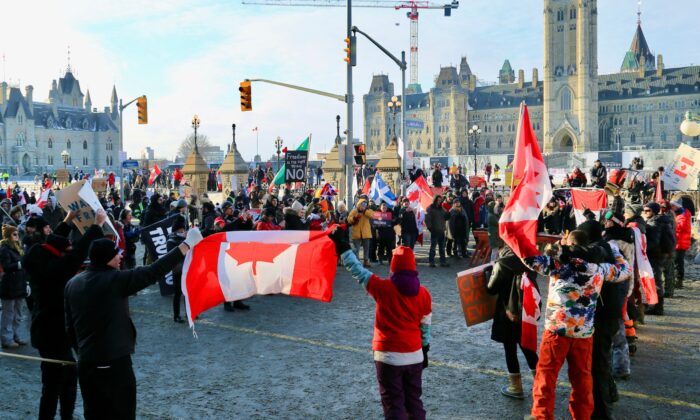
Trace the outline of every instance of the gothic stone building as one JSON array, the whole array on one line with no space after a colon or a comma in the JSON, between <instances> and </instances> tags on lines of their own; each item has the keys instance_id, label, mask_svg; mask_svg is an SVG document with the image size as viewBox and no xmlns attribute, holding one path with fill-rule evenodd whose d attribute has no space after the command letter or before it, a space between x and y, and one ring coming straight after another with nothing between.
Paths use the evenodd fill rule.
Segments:
<instances>
[{"instance_id":1,"label":"gothic stone building","mask_svg":"<svg viewBox=\"0 0 700 420\"><path fill-rule=\"evenodd\" d=\"M543 80L538 79L538 69L533 69L531 79L526 82L524 70L518 70L518 78L507 59L499 73L498 83L489 85L478 83L465 58L461 59L459 67L442 67L429 92L420 92L420 87L410 86L411 91L402 102L406 112L406 149L414 151L416 156L448 156L473 154L467 133L470 126L478 125L482 130L477 149L479 155L512 153L520 103L525 102L528 106L532 123L544 153L614 150L675 149L682 141L698 147L698 139L684 138L678 129L685 111L700 109L700 66L665 68L662 55L654 56L647 43L639 20L629 52L625 53L619 73L597 75L597 2L593 0L544 0L545 46ZM394 94L394 87L386 75L374 75L368 95L364 95L364 137L370 154L377 155L390 142L393 119L386 104Z\"/></svg>"},{"instance_id":2,"label":"gothic stone building","mask_svg":"<svg viewBox=\"0 0 700 420\"><path fill-rule=\"evenodd\" d=\"M94 168L116 171L119 166L119 152L122 148L121 119L116 88L112 90L111 105L100 112L93 108L89 90L84 96L79 83L69 68L63 77L53 81L49 96L48 102L34 102L32 85L26 86L24 95L18 87L11 87L5 82L0 83L0 170L18 174L26 174L52 172L65 166L61 154L64 149L69 153L67 167L72 170L81 169L86 172L92 172Z\"/></svg>"}]
</instances>

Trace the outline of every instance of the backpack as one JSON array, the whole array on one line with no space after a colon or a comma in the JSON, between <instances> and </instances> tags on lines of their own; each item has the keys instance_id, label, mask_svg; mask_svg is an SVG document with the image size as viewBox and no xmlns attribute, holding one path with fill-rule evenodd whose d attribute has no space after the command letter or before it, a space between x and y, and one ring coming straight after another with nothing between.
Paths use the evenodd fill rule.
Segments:
<instances>
[{"instance_id":1,"label":"backpack","mask_svg":"<svg viewBox=\"0 0 700 420\"><path fill-rule=\"evenodd\" d=\"M669 222L669 224L664 224L659 226L660 230L659 245L660 251L665 254L671 253L675 250L676 244L676 239L675 232L673 232L672 226Z\"/></svg>"}]
</instances>

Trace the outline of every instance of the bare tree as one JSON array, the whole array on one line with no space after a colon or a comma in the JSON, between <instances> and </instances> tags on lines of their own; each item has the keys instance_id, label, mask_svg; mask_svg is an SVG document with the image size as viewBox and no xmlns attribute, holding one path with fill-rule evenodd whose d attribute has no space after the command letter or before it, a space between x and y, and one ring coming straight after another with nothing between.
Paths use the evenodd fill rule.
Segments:
<instances>
[{"instance_id":1,"label":"bare tree","mask_svg":"<svg viewBox=\"0 0 700 420\"><path fill-rule=\"evenodd\" d=\"M184 161L190 154L194 147L194 134L192 133L187 136L181 143L178 149L178 153L177 154L180 159ZM197 139L197 144L198 148L206 147L211 146L207 135L198 134Z\"/></svg>"}]
</instances>

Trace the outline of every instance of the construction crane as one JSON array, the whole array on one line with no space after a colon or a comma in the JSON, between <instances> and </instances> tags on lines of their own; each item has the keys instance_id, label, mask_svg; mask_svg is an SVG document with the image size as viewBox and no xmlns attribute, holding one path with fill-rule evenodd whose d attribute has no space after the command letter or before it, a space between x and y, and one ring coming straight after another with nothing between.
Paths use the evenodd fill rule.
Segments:
<instances>
[{"instance_id":1,"label":"construction crane","mask_svg":"<svg viewBox=\"0 0 700 420\"><path fill-rule=\"evenodd\" d=\"M444 10L444 16L449 17L453 9L457 9L459 5L459 1L455 0L447 4L441 4L429 1L420 1L410 0L402 1L380 0L353 0L352 6L364 8L392 8L396 10L404 9L408 9L407 16L410 21L410 82L412 86L418 83L418 27L419 9L440 9ZM252 5L318 7L346 7L346 0L243 0L242 4Z\"/></svg>"}]
</instances>

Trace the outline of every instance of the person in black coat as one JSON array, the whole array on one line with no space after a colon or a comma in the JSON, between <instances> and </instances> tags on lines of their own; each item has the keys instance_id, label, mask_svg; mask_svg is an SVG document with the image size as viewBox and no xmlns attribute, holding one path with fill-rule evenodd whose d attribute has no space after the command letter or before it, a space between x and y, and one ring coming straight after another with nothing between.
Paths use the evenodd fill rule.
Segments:
<instances>
[{"instance_id":1,"label":"person in black coat","mask_svg":"<svg viewBox=\"0 0 700 420\"><path fill-rule=\"evenodd\" d=\"M184 319L180 315L180 306L182 298L181 279L182 275L183 263L182 261L177 263L172 270L173 282L173 302L172 300L173 316L174 322L179 323L185 323ZM178 216L173 221L171 228L171 231L166 244L168 252L178 247L184 240L186 236L187 227L187 223L184 216Z\"/></svg>"},{"instance_id":2,"label":"person in black coat","mask_svg":"<svg viewBox=\"0 0 700 420\"><path fill-rule=\"evenodd\" d=\"M90 263L85 271L73 277L65 286L65 318L68 337L78 355L78 370L79 382L84 403L85 418L89 420L107 418L134 419L136 408L136 384L130 356L135 350L136 331L129 314L128 297L156 282L183 260L185 254L202 239L201 233L195 228L189 230L184 242L148 266L136 268L132 270L120 271L121 255L113 242L107 239L94 240L89 249Z\"/></svg>"},{"instance_id":3,"label":"person in black coat","mask_svg":"<svg viewBox=\"0 0 700 420\"><path fill-rule=\"evenodd\" d=\"M455 199L449 213L450 217L448 221L449 229L454 241L455 247L454 255L458 259L467 257L466 248L466 243L468 238L468 234L470 226L469 220L460 200Z\"/></svg>"},{"instance_id":4,"label":"person in black coat","mask_svg":"<svg viewBox=\"0 0 700 420\"><path fill-rule=\"evenodd\" d=\"M309 226L300 215L300 213L303 214L304 210L303 206L296 200L292 203L291 207L287 207L283 209L285 227L284 225L284 230L309 230Z\"/></svg>"},{"instance_id":5,"label":"person in black coat","mask_svg":"<svg viewBox=\"0 0 700 420\"><path fill-rule=\"evenodd\" d=\"M415 211L410 206L410 201L406 198L404 198L401 209L399 210L397 222L401 227L401 241L403 245L413 249L417 240L418 234L418 230Z\"/></svg>"},{"instance_id":6,"label":"person in black coat","mask_svg":"<svg viewBox=\"0 0 700 420\"><path fill-rule=\"evenodd\" d=\"M443 175L442 173L439 165L437 165L434 170L432 176L432 182L434 187L442 187L443 179Z\"/></svg>"},{"instance_id":7,"label":"person in black coat","mask_svg":"<svg viewBox=\"0 0 700 420\"><path fill-rule=\"evenodd\" d=\"M45 243L33 245L23 257L23 264L26 268L34 299L31 328L31 343L43 358L75 362L65 331L64 314L64 286L77 273L87 256L89 246L92 241L103 237L102 226L106 219L106 214L99 212L96 217L96 224L90 227L73 246L67 238L71 230L69 223L76 217L77 213L71 211L56 227L55 233L48 235ZM54 363L41 362L42 380L42 393L39 405L39 419L54 419L60 398L60 418L72 418L74 410L77 390L77 368L73 365L61 365Z\"/></svg>"},{"instance_id":8,"label":"person in black coat","mask_svg":"<svg viewBox=\"0 0 700 420\"><path fill-rule=\"evenodd\" d=\"M517 347L521 342L521 322L523 297L521 286L521 275L527 272L530 280L539 292L536 280L536 274L528 269L514 253L511 248L506 245L502 249L495 264L487 286L487 291L493 295L498 295L492 328L491 339L503 344L509 377L509 385L501 389L501 394L518 399L524 399L521 374L517 356ZM529 368L534 372L539 358L536 353L521 346L521 350L526 359Z\"/></svg>"},{"instance_id":9,"label":"person in black coat","mask_svg":"<svg viewBox=\"0 0 700 420\"><path fill-rule=\"evenodd\" d=\"M0 317L0 340L3 348L9 348L13 349L27 343L20 338L21 303L27 296L27 290L26 273L21 262L23 251L20 241L17 227L9 225L2 225L2 239L0 243L0 265L4 272L0 285L0 298L2 302L2 309Z\"/></svg>"},{"instance_id":10,"label":"person in black coat","mask_svg":"<svg viewBox=\"0 0 700 420\"><path fill-rule=\"evenodd\" d=\"M396 234L393 227L398 223L398 219L393 216L393 212L389 211L387 203L382 202L379 207L379 212L391 215L391 219L379 221L372 219L375 231L375 236L377 239L377 252L379 264L381 264L385 261L389 264L391 263L392 255L396 242Z\"/></svg>"}]
</instances>

